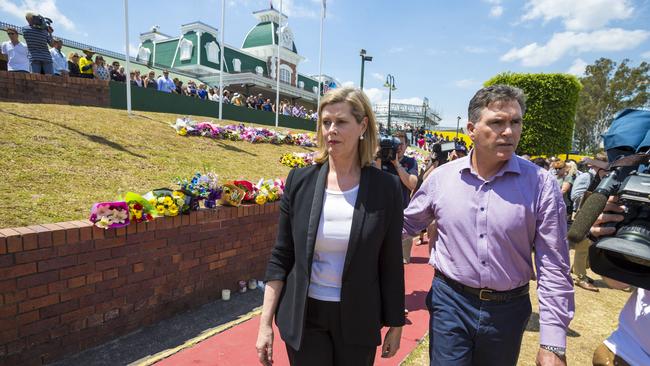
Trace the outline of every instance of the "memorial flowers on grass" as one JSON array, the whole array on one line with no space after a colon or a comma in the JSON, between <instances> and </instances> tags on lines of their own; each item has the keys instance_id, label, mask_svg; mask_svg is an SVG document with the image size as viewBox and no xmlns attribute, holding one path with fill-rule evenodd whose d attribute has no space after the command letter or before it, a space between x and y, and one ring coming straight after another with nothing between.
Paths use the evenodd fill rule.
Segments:
<instances>
[{"instance_id":1,"label":"memorial flowers on grass","mask_svg":"<svg viewBox=\"0 0 650 366\"><path fill-rule=\"evenodd\" d=\"M138 194L131 192L129 192L125 195L124 200L127 204L129 208L129 212L130 220L138 223L143 222L147 222L152 220L156 214L156 210L154 206L148 201L143 197Z\"/></svg>"},{"instance_id":2,"label":"memorial flowers on grass","mask_svg":"<svg viewBox=\"0 0 650 366\"><path fill-rule=\"evenodd\" d=\"M129 224L129 214L126 202L101 202L93 205L91 209L91 214L89 220L94 223L95 226L105 229L123 227Z\"/></svg>"},{"instance_id":3,"label":"memorial flowers on grass","mask_svg":"<svg viewBox=\"0 0 650 366\"><path fill-rule=\"evenodd\" d=\"M314 153L286 153L281 156L280 160L281 164L291 168L299 168L308 166L314 164Z\"/></svg>"}]
</instances>

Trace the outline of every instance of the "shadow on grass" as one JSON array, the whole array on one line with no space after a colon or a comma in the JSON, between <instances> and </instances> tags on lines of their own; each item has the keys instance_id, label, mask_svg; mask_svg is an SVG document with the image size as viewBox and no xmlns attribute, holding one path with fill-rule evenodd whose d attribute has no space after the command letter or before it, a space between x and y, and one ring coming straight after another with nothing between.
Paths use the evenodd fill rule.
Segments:
<instances>
[{"instance_id":1,"label":"shadow on grass","mask_svg":"<svg viewBox=\"0 0 650 366\"><path fill-rule=\"evenodd\" d=\"M51 124L64 129L71 131L80 135L84 137L90 141L96 143L101 144L114 149L131 155L135 157L142 158L146 158L145 156L135 153L129 150L120 144L107 139L101 136L90 134L84 132L71 127L67 126L51 121L35 117L23 115L17 113L6 111L1 111L4 113L15 116L20 118L39 121Z\"/></svg>"},{"instance_id":2,"label":"shadow on grass","mask_svg":"<svg viewBox=\"0 0 650 366\"><path fill-rule=\"evenodd\" d=\"M539 314L536 312L532 312L528 323L525 330L528 331L535 332L539 332L540 328L539 319ZM568 330L567 328L567 336L573 338L582 336L581 335L581 334L569 328Z\"/></svg>"}]
</instances>

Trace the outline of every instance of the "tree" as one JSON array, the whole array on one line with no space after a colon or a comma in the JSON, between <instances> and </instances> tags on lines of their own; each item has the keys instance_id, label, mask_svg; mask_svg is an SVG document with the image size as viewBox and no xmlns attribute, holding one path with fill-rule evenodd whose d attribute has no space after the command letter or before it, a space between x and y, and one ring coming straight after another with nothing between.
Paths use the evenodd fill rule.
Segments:
<instances>
[{"instance_id":1,"label":"tree","mask_svg":"<svg viewBox=\"0 0 650 366\"><path fill-rule=\"evenodd\" d=\"M638 108L646 106L649 101L648 89L650 80L650 64L643 62L637 67L629 67L629 59L625 59L618 64L607 58L600 58L593 64L586 67L585 76L579 79L583 86L579 96L576 118L575 139L577 149L582 152L589 153L595 153L599 148L601 136L609 127L616 113L627 108Z\"/></svg>"},{"instance_id":2,"label":"tree","mask_svg":"<svg viewBox=\"0 0 650 366\"><path fill-rule=\"evenodd\" d=\"M485 82L485 86L497 84L508 84L522 89L526 96L526 104L527 110L524 116L523 130L517 153L524 153L537 155L566 153L570 151L577 101L581 86L576 76L564 74L534 74L502 73Z\"/></svg>"}]
</instances>

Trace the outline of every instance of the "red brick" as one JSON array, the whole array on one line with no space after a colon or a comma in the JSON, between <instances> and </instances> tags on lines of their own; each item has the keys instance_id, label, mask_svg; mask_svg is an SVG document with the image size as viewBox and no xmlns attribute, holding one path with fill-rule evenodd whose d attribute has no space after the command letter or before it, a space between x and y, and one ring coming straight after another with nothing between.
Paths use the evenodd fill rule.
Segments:
<instances>
[{"instance_id":1,"label":"red brick","mask_svg":"<svg viewBox=\"0 0 650 366\"><path fill-rule=\"evenodd\" d=\"M77 256L68 256L66 257L59 257L51 259L38 262L38 271L43 272L55 269L59 269L76 265L77 263Z\"/></svg>"},{"instance_id":2,"label":"red brick","mask_svg":"<svg viewBox=\"0 0 650 366\"><path fill-rule=\"evenodd\" d=\"M18 324L21 325L27 324L31 323L40 319L39 312L39 310L35 310L33 311L17 315L16 319Z\"/></svg>"},{"instance_id":3,"label":"red brick","mask_svg":"<svg viewBox=\"0 0 650 366\"><path fill-rule=\"evenodd\" d=\"M16 290L18 291L8 292L4 294L4 303L7 304L11 304L18 303L26 299L27 299L27 290Z\"/></svg>"},{"instance_id":4,"label":"red brick","mask_svg":"<svg viewBox=\"0 0 650 366\"><path fill-rule=\"evenodd\" d=\"M38 237L36 233L33 233L29 234L23 235L23 249L26 250L30 250L37 249L38 247Z\"/></svg>"},{"instance_id":5,"label":"red brick","mask_svg":"<svg viewBox=\"0 0 650 366\"><path fill-rule=\"evenodd\" d=\"M103 278L102 273L103 272L96 272L94 273L88 274L86 277L86 281L88 285L93 284L99 282L101 282Z\"/></svg>"},{"instance_id":6,"label":"red brick","mask_svg":"<svg viewBox=\"0 0 650 366\"><path fill-rule=\"evenodd\" d=\"M39 248L43 248L50 247L53 245L52 233L49 231L45 231L47 232L39 232L38 237L38 244Z\"/></svg>"},{"instance_id":7,"label":"red brick","mask_svg":"<svg viewBox=\"0 0 650 366\"><path fill-rule=\"evenodd\" d=\"M40 309L40 318L44 319L59 315L73 311L79 308L79 299L74 299L74 300L63 302L53 305L45 307Z\"/></svg>"},{"instance_id":8,"label":"red brick","mask_svg":"<svg viewBox=\"0 0 650 366\"><path fill-rule=\"evenodd\" d=\"M14 266L14 255L12 254L8 254L4 255L0 255L0 268Z\"/></svg>"},{"instance_id":9,"label":"red brick","mask_svg":"<svg viewBox=\"0 0 650 366\"><path fill-rule=\"evenodd\" d=\"M84 276L78 276L80 277L75 277L68 280L68 288L72 289L73 288L77 288L85 285L86 283L86 277Z\"/></svg>"},{"instance_id":10,"label":"red brick","mask_svg":"<svg viewBox=\"0 0 650 366\"><path fill-rule=\"evenodd\" d=\"M22 326L19 330L19 336L24 337L41 332L55 326L59 324L59 320L58 317L54 317L45 319L29 324Z\"/></svg>"},{"instance_id":11,"label":"red brick","mask_svg":"<svg viewBox=\"0 0 650 366\"><path fill-rule=\"evenodd\" d=\"M103 319L103 314L94 314L90 316L89 316L87 320L88 322L88 327L93 327L98 325L103 324L104 320Z\"/></svg>"},{"instance_id":12,"label":"red brick","mask_svg":"<svg viewBox=\"0 0 650 366\"><path fill-rule=\"evenodd\" d=\"M237 254L237 250L235 249L229 249L231 250L227 250L220 253L220 259L223 259L235 256Z\"/></svg>"},{"instance_id":13,"label":"red brick","mask_svg":"<svg viewBox=\"0 0 650 366\"><path fill-rule=\"evenodd\" d=\"M22 241L21 237L18 235L13 235L15 236L10 236L6 238L7 244L7 251L10 253L14 253L19 252L23 250Z\"/></svg>"},{"instance_id":14,"label":"red brick","mask_svg":"<svg viewBox=\"0 0 650 366\"><path fill-rule=\"evenodd\" d=\"M10 355L20 353L26 347L25 340L21 339L7 344L7 354Z\"/></svg>"},{"instance_id":15,"label":"red brick","mask_svg":"<svg viewBox=\"0 0 650 366\"><path fill-rule=\"evenodd\" d=\"M48 294L48 286L45 284L40 286L32 287L27 289L28 298L32 299L44 296Z\"/></svg>"},{"instance_id":16,"label":"red brick","mask_svg":"<svg viewBox=\"0 0 650 366\"><path fill-rule=\"evenodd\" d=\"M103 250L94 250L90 252L81 254L80 253L78 257L79 263L95 263L93 262L109 259L111 258L111 249L105 249Z\"/></svg>"},{"instance_id":17,"label":"red brick","mask_svg":"<svg viewBox=\"0 0 650 366\"><path fill-rule=\"evenodd\" d=\"M9 279L26 275L31 274L36 272L36 263L27 263L25 264L20 264L5 268L0 268L0 278L5 279Z\"/></svg>"},{"instance_id":18,"label":"red brick","mask_svg":"<svg viewBox=\"0 0 650 366\"><path fill-rule=\"evenodd\" d=\"M120 236L122 237L118 237L107 239L101 239L95 240L95 248L98 250L120 246L124 245L126 242L126 237L124 236Z\"/></svg>"},{"instance_id":19,"label":"red brick","mask_svg":"<svg viewBox=\"0 0 650 366\"><path fill-rule=\"evenodd\" d=\"M15 259L17 264L27 263L32 262L36 262L47 259L53 257L56 253L55 249L49 248L44 248L42 249L32 250L21 252L15 254Z\"/></svg>"},{"instance_id":20,"label":"red brick","mask_svg":"<svg viewBox=\"0 0 650 366\"><path fill-rule=\"evenodd\" d=\"M107 230L97 227L98 226L93 226L92 229L92 236L94 240L101 239L105 238L105 231Z\"/></svg>"},{"instance_id":21,"label":"red brick","mask_svg":"<svg viewBox=\"0 0 650 366\"><path fill-rule=\"evenodd\" d=\"M7 253L7 246L6 241L7 243L6 237L0 237L0 255Z\"/></svg>"},{"instance_id":22,"label":"red brick","mask_svg":"<svg viewBox=\"0 0 650 366\"><path fill-rule=\"evenodd\" d=\"M83 242L70 243L69 241L67 245L58 247L57 252L59 256L65 256L74 254L78 254L93 251L93 241L81 241Z\"/></svg>"},{"instance_id":23,"label":"red brick","mask_svg":"<svg viewBox=\"0 0 650 366\"><path fill-rule=\"evenodd\" d=\"M67 280L61 280L63 281L59 281L53 282L48 284L48 289L49 293L63 292L66 288L67 290Z\"/></svg>"},{"instance_id":24,"label":"red brick","mask_svg":"<svg viewBox=\"0 0 650 366\"><path fill-rule=\"evenodd\" d=\"M22 313L36 309L39 309L51 305L55 304L59 302L59 294L51 294L40 298L25 301L19 304L19 313Z\"/></svg>"},{"instance_id":25,"label":"red brick","mask_svg":"<svg viewBox=\"0 0 650 366\"><path fill-rule=\"evenodd\" d=\"M62 314L60 320L61 324L71 323L72 321L84 319L94 314L94 306L88 306L83 308Z\"/></svg>"},{"instance_id":26,"label":"red brick","mask_svg":"<svg viewBox=\"0 0 650 366\"><path fill-rule=\"evenodd\" d=\"M133 264L133 272L136 273L144 271L144 263L137 263Z\"/></svg>"},{"instance_id":27,"label":"red brick","mask_svg":"<svg viewBox=\"0 0 650 366\"><path fill-rule=\"evenodd\" d=\"M93 271L93 265L89 263L83 263L85 264L80 264L72 267L66 268L60 270L60 279L67 279L80 276L85 275Z\"/></svg>"},{"instance_id":28,"label":"red brick","mask_svg":"<svg viewBox=\"0 0 650 366\"><path fill-rule=\"evenodd\" d=\"M79 236L81 241L85 241L92 240L92 227L81 227L79 230L80 234Z\"/></svg>"},{"instance_id":29,"label":"red brick","mask_svg":"<svg viewBox=\"0 0 650 366\"><path fill-rule=\"evenodd\" d=\"M167 244L167 240L165 239L161 239L157 240L151 241L141 244L141 248L142 252L144 252L161 248L166 246Z\"/></svg>"},{"instance_id":30,"label":"red brick","mask_svg":"<svg viewBox=\"0 0 650 366\"><path fill-rule=\"evenodd\" d=\"M116 318L119 316L119 309L112 309L104 314L104 320L105 322Z\"/></svg>"},{"instance_id":31,"label":"red brick","mask_svg":"<svg viewBox=\"0 0 650 366\"><path fill-rule=\"evenodd\" d=\"M60 296L62 302L82 297L91 294L95 292L94 286L83 286L85 287L81 287L73 289L69 289L61 293Z\"/></svg>"},{"instance_id":32,"label":"red brick","mask_svg":"<svg viewBox=\"0 0 650 366\"><path fill-rule=\"evenodd\" d=\"M0 319L9 318L15 316L17 312L16 313L17 308L16 304L7 304L9 305L0 306ZM4 319L3 322L5 321Z\"/></svg>"},{"instance_id":33,"label":"red brick","mask_svg":"<svg viewBox=\"0 0 650 366\"><path fill-rule=\"evenodd\" d=\"M127 258L123 257L119 258L111 259L107 260L98 262L95 265L96 270L101 271L103 271L107 269L116 268L127 264Z\"/></svg>"},{"instance_id":34,"label":"red brick","mask_svg":"<svg viewBox=\"0 0 650 366\"><path fill-rule=\"evenodd\" d=\"M64 325L58 326L51 329L50 330L49 334L52 340L53 339L54 339L62 337L69 334L70 332L69 326L66 324Z\"/></svg>"},{"instance_id":35,"label":"red brick","mask_svg":"<svg viewBox=\"0 0 650 366\"><path fill-rule=\"evenodd\" d=\"M112 279L117 278L118 274L118 272L117 268L112 268L114 269L107 270L103 272L103 276L104 280L108 280Z\"/></svg>"}]
</instances>

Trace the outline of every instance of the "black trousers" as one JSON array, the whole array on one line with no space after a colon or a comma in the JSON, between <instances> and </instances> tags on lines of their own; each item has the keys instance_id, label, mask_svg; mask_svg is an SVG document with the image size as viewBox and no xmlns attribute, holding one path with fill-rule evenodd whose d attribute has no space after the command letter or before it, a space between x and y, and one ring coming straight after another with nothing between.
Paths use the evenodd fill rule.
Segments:
<instances>
[{"instance_id":1,"label":"black trousers","mask_svg":"<svg viewBox=\"0 0 650 366\"><path fill-rule=\"evenodd\" d=\"M376 347L344 344L340 323L340 303L324 301L308 298L307 307L306 322L300 350L295 350L288 345L286 346L289 360L292 366L356 366L373 365L376 351Z\"/></svg>"}]
</instances>

